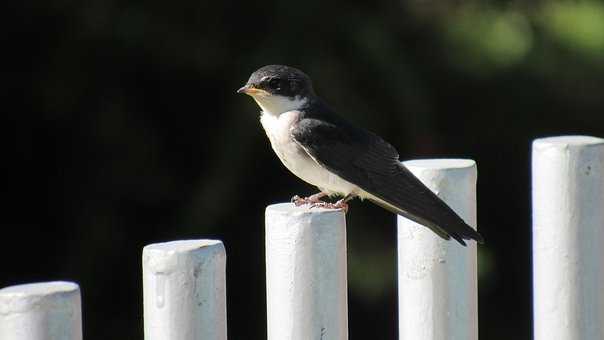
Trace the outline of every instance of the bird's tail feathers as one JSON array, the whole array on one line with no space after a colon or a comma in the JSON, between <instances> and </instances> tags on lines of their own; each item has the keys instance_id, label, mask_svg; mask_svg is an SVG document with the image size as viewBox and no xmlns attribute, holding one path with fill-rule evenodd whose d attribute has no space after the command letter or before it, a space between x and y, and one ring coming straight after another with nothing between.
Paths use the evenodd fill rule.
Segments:
<instances>
[{"instance_id":1,"label":"bird's tail feathers","mask_svg":"<svg viewBox=\"0 0 604 340\"><path fill-rule=\"evenodd\" d=\"M452 237L462 245L466 247L466 242L463 240L475 240L480 244L484 243L483 237L473 228L462 221L463 225L456 228L456 232L449 232L439 226L433 222L411 214L380 198L373 196L367 198L374 203L394 213L402 216L427 227L430 229L440 237L446 240L450 240Z\"/></svg>"}]
</instances>

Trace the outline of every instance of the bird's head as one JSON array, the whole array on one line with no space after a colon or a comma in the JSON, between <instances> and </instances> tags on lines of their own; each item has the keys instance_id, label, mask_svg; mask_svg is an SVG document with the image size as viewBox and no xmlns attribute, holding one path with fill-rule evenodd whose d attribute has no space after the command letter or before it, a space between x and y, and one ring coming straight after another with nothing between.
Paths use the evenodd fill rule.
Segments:
<instances>
[{"instance_id":1,"label":"bird's head","mask_svg":"<svg viewBox=\"0 0 604 340\"><path fill-rule=\"evenodd\" d=\"M278 115L285 112L302 108L314 94L310 78L303 72L295 68L282 65L269 65L263 67L252 73L246 85L239 89L237 93L244 93L251 96L257 103L261 107L262 111L269 114Z\"/></svg>"}]
</instances>

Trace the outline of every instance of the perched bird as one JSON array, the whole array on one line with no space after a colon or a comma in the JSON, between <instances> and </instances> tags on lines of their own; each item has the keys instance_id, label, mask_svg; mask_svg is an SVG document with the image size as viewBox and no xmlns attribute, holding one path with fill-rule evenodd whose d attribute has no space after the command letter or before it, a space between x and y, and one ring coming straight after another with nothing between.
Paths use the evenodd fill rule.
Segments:
<instances>
[{"instance_id":1,"label":"perched bird","mask_svg":"<svg viewBox=\"0 0 604 340\"><path fill-rule=\"evenodd\" d=\"M274 151L287 169L303 180L319 188L320 192L305 198L294 196L291 200L297 205L307 204L329 208L348 208L347 202L355 197L366 199L429 228L441 237L448 240L452 237L464 246L464 240L472 239L482 243L483 237L471 227L409 171L399 160L399 156L394 147L373 133L352 125L338 115L315 94L310 77L296 68L280 65L267 65L255 71L244 86L236 92L250 95L262 109L260 120ZM320 199L328 195L339 195L344 197L335 203L327 203Z\"/></svg>"}]
</instances>

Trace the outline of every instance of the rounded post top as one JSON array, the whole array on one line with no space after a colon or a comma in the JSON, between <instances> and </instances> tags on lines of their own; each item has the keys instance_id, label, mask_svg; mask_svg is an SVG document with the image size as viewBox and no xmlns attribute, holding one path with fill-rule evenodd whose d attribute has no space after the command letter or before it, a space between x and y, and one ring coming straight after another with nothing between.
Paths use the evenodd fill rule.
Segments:
<instances>
[{"instance_id":1,"label":"rounded post top","mask_svg":"<svg viewBox=\"0 0 604 340\"><path fill-rule=\"evenodd\" d=\"M63 281L54 281L50 282L46 282L25 284L11 286L0 289L0 298L7 296L17 297L18 296L42 296L60 293L67 293L79 290L79 287L76 283Z\"/></svg>"},{"instance_id":2,"label":"rounded post top","mask_svg":"<svg viewBox=\"0 0 604 340\"><path fill-rule=\"evenodd\" d=\"M183 261L182 258L195 258L199 257L222 258L226 258L226 252L223 244L221 240L202 239L197 240L182 240L158 243L148 245L143 248L143 267L148 269L152 274L163 274L168 275L183 269L187 268L187 261Z\"/></svg>"},{"instance_id":3,"label":"rounded post top","mask_svg":"<svg viewBox=\"0 0 604 340\"><path fill-rule=\"evenodd\" d=\"M342 214L345 212L341 209L330 209L318 207L312 207L309 205L305 205L297 206L293 203L278 203L267 206L266 211L267 214L271 213L272 214L294 215L313 214L329 214L333 213Z\"/></svg>"},{"instance_id":4,"label":"rounded post top","mask_svg":"<svg viewBox=\"0 0 604 340\"><path fill-rule=\"evenodd\" d=\"M45 306L49 301L66 300L70 300L77 296L79 300L79 287L76 283L61 281L55 281L51 282L46 282L16 285L0 289L0 314L23 313L30 310L35 307L41 305Z\"/></svg>"},{"instance_id":5,"label":"rounded post top","mask_svg":"<svg viewBox=\"0 0 604 340\"><path fill-rule=\"evenodd\" d=\"M533 148L536 149L559 148L575 147L594 146L600 146L604 145L604 139L596 137L591 136L575 135L570 135L568 136L558 136L535 139L533 142Z\"/></svg>"},{"instance_id":6,"label":"rounded post top","mask_svg":"<svg viewBox=\"0 0 604 340\"><path fill-rule=\"evenodd\" d=\"M196 250L201 248L212 247L216 246L223 247L222 241L218 240L210 239L200 239L198 240L181 240L150 244L144 247L145 252L146 251L175 252L176 253L188 252Z\"/></svg>"},{"instance_id":7,"label":"rounded post top","mask_svg":"<svg viewBox=\"0 0 604 340\"><path fill-rule=\"evenodd\" d=\"M444 158L442 159L426 159L410 160L402 162L402 164L409 168L413 168L429 170L442 170L463 169L472 168L476 166L475 161L470 159L452 159Z\"/></svg>"}]
</instances>

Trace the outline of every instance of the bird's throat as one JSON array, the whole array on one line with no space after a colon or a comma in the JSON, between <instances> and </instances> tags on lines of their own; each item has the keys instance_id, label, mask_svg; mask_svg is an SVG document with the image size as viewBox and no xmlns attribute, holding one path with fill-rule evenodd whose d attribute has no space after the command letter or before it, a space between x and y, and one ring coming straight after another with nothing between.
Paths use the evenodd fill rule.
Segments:
<instances>
[{"instance_id":1,"label":"bird's throat","mask_svg":"<svg viewBox=\"0 0 604 340\"><path fill-rule=\"evenodd\" d=\"M301 108L306 104L308 100L307 98L299 97L290 98L290 97L275 95L271 95L267 96L255 96L253 97L256 102L264 113L276 116L288 111L297 110Z\"/></svg>"}]
</instances>

